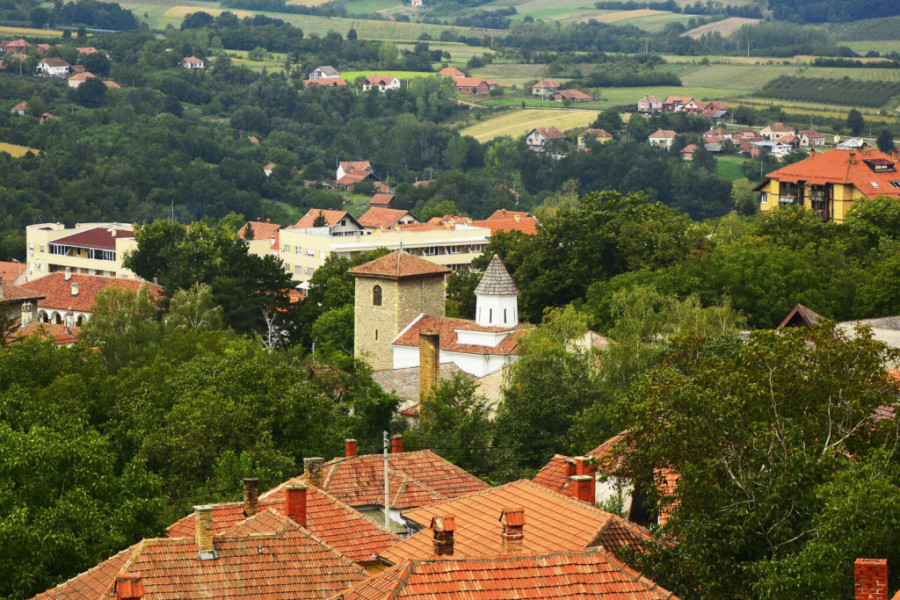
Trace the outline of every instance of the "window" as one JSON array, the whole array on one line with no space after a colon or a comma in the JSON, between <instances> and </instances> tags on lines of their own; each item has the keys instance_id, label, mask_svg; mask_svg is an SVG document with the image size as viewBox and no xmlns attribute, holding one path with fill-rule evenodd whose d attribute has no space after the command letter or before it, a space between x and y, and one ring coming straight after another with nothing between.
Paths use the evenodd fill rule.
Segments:
<instances>
[{"instance_id":1,"label":"window","mask_svg":"<svg viewBox=\"0 0 900 600\"><path fill-rule=\"evenodd\" d=\"M434 256L438 254L438 247L434 246L435 247L429 247L423 248L423 255L428 256Z\"/></svg>"},{"instance_id":2,"label":"window","mask_svg":"<svg viewBox=\"0 0 900 600\"><path fill-rule=\"evenodd\" d=\"M300 246L296 246L295 249L295 254L299 256L300 255L302 255L302 249Z\"/></svg>"},{"instance_id":3,"label":"window","mask_svg":"<svg viewBox=\"0 0 900 600\"><path fill-rule=\"evenodd\" d=\"M375 285L373 288L373 306L382 306L382 289L380 285Z\"/></svg>"},{"instance_id":4,"label":"window","mask_svg":"<svg viewBox=\"0 0 900 600\"><path fill-rule=\"evenodd\" d=\"M900 180L895 180L893 181L889 181L889 183L892 187L896 188L900 188Z\"/></svg>"},{"instance_id":5,"label":"window","mask_svg":"<svg viewBox=\"0 0 900 600\"><path fill-rule=\"evenodd\" d=\"M42 253L46 252L45 251L45 247L44 245L40 245L39 250Z\"/></svg>"},{"instance_id":6,"label":"window","mask_svg":"<svg viewBox=\"0 0 900 600\"><path fill-rule=\"evenodd\" d=\"M299 266L295 266L295 274L300 275L304 274L303 273L303 267L298 265Z\"/></svg>"},{"instance_id":7,"label":"window","mask_svg":"<svg viewBox=\"0 0 900 600\"><path fill-rule=\"evenodd\" d=\"M312 249L307 249L307 256L312 257L316 256L315 255L315 251Z\"/></svg>"},{"instance_id":8,"label":"window","mask_svg":"<svg viewBox=\"0 0 900 600\"><path fill-rule=\"evenodd\" d=\"M311 267L309 267L306 269L306 273L308 277L312 277L314 273L315 269Z\"/></svg>"},{"instance_id":9,"label":"window","mask_svg":"<svg viewBox=\"0 0 900 600\"><path fill-rule=\"evenodd\" d=\"M507 309L504 308L503 311L503 322L506 323L507 323Z\"/></svg>"},{"instance_id":10,"label":"window","mask_svg":"<svg viewBox=\"0 0 900 600\"><path fill-rule=\"evenodd\" d=\"M760 203L763 204L767 204L767 193L765 192L761 192L760 195Z\"/></svg>"},{"instance_id":11,"label":"window","mask_svg":"<svg viewBox=\"0 0 900 600\"><path fill-rule=\"evenodd\" d=\"M452 254L460 253L461 251L461 247L457 246L449 246L451 247L447 247L447 253Z\"/></svg>"},{"instance_id":12,"label":"window","mask_svg":"<svg viewBox=\"0 0 900 600\"><path fill-rule=\"evenodd\" d=\"M320 251L320 258L321 260L325 260L326 258L326 252L324 251Z\"/></svg>"},{"instance_id":13,"label":"window","mask_svg":"<svg viewBox=\"0 0 900 600\"><path fill-rule=\"evenodd\" d=\"M488 320L491 324L493 322L492 309L489 309L489 316Z\"/></svg>"},{"instance_id":14,"label":"window","mask_svg":"<svg viewBox=\"0 0 900 600\"><path fill-rule=\"evenodd\" d=\"M378 338L378 331L376 328L375 333L375 339L377 342Z\"/></svg>"}]
</instances>

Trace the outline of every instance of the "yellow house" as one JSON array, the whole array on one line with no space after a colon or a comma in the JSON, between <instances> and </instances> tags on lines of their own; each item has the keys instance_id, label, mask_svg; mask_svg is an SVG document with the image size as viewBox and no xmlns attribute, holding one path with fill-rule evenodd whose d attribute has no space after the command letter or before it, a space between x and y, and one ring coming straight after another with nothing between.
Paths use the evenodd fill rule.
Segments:
<instances>
[{"instance_id":1,"label":"yellow house","mask_svg":"<svg viewBox=\"0 0 900 600\"><path fill-rule=\"evenodd\" d=\"M844 222L854 201L861 198L872 198L883 195L900 199L900 175L896 150L891 156L864 146L858 150L835 149L819 153L813 148L810 152L810 157L767 174L766 179L755 188L760 194L760 209L766 212L785 205L800 205L815 211L826 221Z\"/></svg>"},{"instance_id":2,"label":"yellow house","mask_svg":"<svg viewBox=\"0 0 900 600\"><path fill-rule=\"evenodd\" d=\"M137 249L131 225L115 223L94 223L76 224L73 229L57 223L32 224L26 228L27 258L26 281L30 281L58 271L77 274L127 278L136 278L135 274L122 266L125 253Z\"/></svg>"},{"instance_id":3,"label":"yellow house","mask_svg":"<svg viewBox=\"0 0 900 600\"><path fill-rule=\"evenodd\" d=\"M597 128L589 128L577 135L578 150L586 150L593 139L602 144L606 143L613 139L612 135L603 129Z\"/></svg>"}]
</instances>

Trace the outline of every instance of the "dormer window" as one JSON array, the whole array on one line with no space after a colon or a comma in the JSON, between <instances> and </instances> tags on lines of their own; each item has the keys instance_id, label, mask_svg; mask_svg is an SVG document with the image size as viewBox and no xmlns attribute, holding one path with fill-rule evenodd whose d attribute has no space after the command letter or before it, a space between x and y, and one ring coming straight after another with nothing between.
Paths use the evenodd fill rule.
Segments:
<instances>
[{"instance_id":1,"label":"dormer window","mask_svg":"<svg viewBox=\"0 0 900 600\"><path fill-rule=\"evenodd\" d=\"M889 172L894 172L895 170L894 162L886 159L865 159L863 162L874 172L878 173Z\"/></svg>"}]
</instances>

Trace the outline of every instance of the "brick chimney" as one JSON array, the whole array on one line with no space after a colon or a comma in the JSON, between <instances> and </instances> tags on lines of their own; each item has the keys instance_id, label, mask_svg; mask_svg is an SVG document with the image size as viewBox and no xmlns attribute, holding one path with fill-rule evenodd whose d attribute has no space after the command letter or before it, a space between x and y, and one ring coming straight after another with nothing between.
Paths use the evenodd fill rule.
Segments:
<instances>
[{"instance_id":1,"label":"brick chimney","mask_svg":"<svg viewBox=\"0 0 900 600\"><path fill-rule=\"evenodd\" d=\"M815 147L810 147L809 153L809 157L812 158L816 156L817 152Z\"/></svg>"},{"instance_id":2,"label":"brick chimney","mask_svg":"<svg viewBox=\"0 0 900 600\"><path fill-rule=\"evenodd\" d=\"M438 333L428 332L422 332L419 337L419 400L421 404L432 392L433 388L438 385L440 376L439 373L439 349L440 337Z\"/></svg>"},{"instance_id":3,"label":"brick chimney","mask_svg":"<svg viewBox=\"0 0 900 600\"><path fill-rule=\"evenodd\" d=\"M501 554L514 554L523 552L524 536L524 527L525 523L524 514L524 508L503 508L500 519L502 525L501 544Z\"/></svg>"},{"instance_id":4,"label":"brick chimney","mask_svg":"<svg viewBox=\"0 0 900 600\"><path fill-rule=\"evenodd\" d=\"M575 475L590 475L594 473L594 469L589 463L591 457L583 456L578 456L574 458L576 469Z\"/></svg>"},{"instance_id":5,"label":"brick chimney","mask_svg":"<svg viewBox=\"0 0 900 600\"><path fill-rule=\"evenodd\" d=\"M216 552L214 546L212 527L212 515L213 507L210 505L200 505L194 506L195 516L195 538L198 548L199 560L211 560L216 558Z\"/></svg>"},{"instance_id":6,"label":"brick chimney","mask_svg":"<svg viewBox=\"0 0 900 600\"><path fill-rule=\"evenodd\" d=\"M855 164L856 162L856 153L854 150L850 150L849 155L849 163L851 164Z\"/></svg>"},{"instance_id":7,"label":"brick chimney","mask_svg":"<svg viewBox=\"0 0 900 600\"><path fill-rule=\"evenodd\" d=\"M143 587L141 573L139 572L128 573L122 572L117 575L116 579L115 600L137 600L143 597Z\"/></svg>"},{"instance_id":8,"label":"brick chimney","mask_svg":"<svg viewBox=\"0 0 900 600\"><path fill-rule=\"evenodd\" d=\"M900 152L898 152L898 149L894 148L891 152L892 161L896 163L896 162L900 162Z\"/></svg>"},{"instance_id":9,"label":"brick chimney","mask_svg":"<svg viewBox=\"0 0 900 600\"><path fill-rule=\"evenodd\" d=\"M244 513L245 517L252 517L258 513L258 484L259 482L257 478L243 478L243 499Z\"/></svg>"},{"instance_id":10,"label":"brick chimney","mask_svg":"<svg viewBox=\"0 0 900 600\"><path fill-rule=\"evenodd\" d=\"M437 556L452 556L454 552L454 542L455 520L454 515L445 515L445 516L432 518L431 527L434 533L433 538L434 554Z\"/></svg>"},{"instance_id":11,"label":"brick chimney","mask_svg":"<svg viewBox=\"0 0 900 600\"><path fill-rule=\"evenodd\" d=\"M320 457L312 457L310 458L304 458L304 473L309 484L318 487L320 487L322 483L322 468L324 463L324 459Z\"/></svg>"},{"instance_id":12,"label":"brick chimney","mask_svg":"<svg viewBox=\"0 0 900 600\"><path fill-rule=\"evenodd\" d=\"M71 287L71 295L74 296L78 296L79 294L79 284L76 282L72 282Z\"/></svg>"},{"instance_id":13,"label":"brick chimney","mask_svg":"<svg viewBox=\"0 0 900 600\"><path fill-rule=\"evenodd\" d=\"M345 457L355 457L357 454L357 441L354 439L345 439Z\"/></svg>"},{"instance_id":14,"label":"brick chimney","mask_svg":"<svg viewBox=\"0 0 900 600\"><path fill-rule=\"evenodd\" d=\"M878 559L858 558L855 563L854 575L856 600L888 600L888 568L886 559Z\"/></svg>"},{"instance_id":15,"label":"brick chimney","mask_svg":"<svg viewBox=\"0 0 900 600\"><path fill-rule=\"evenodd\" d=\"M575 459L566 459L566 477L570 477L577 474L577 464Z\"/></svg>"},{"instance_id":16,"label":"brick chimney","mask_svg":"<svg viewBox=\"0 0 900 600\"><path fill-rule=\"evenodd\" d=\"M307 524L307 502L308 486L304 484L288 485L285 489L285 514L300 525L306 528Z\"/></svg>"},{"instance_id":17,"label":"brick chimney","mask_svg":"<svg viewBox=\"0 0 900 600\"><path fill-rule=\"evenodd\" d=\"M575 475L570 477L570 479L573 483L575 492L574 497L580 500L587 502L591 504L595 504L595 479L593 475Z\"/></svg>"},{"instance_id":18,"label":"brick chimney","mask_svg":"<svg viewBox=\"0 0 900 600\"><path fill-rule=\"evenodd\" d=\"M392 441L392 447L391 452L396 454L403 453L403 436L399 434L396 435L392 436L391 443Z\"/></svg>"}]
</instances>

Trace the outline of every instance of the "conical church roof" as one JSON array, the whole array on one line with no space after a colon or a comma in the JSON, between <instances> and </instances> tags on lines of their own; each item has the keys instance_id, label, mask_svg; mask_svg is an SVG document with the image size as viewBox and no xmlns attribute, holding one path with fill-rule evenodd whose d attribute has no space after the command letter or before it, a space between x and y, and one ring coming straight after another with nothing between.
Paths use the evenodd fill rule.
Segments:
<instances>
[{"instance_id":1,"label":"conical church roof","mask_svg":"<svg viewBox=\"0 0 900 600\"><path fill-rule=\"evenodd\" d=\"M517 295L519 291L515 283L497 255L494 255L481 280L475 290L475 295L485 295L502 296Z\"/></svg>"}]
</instances>

